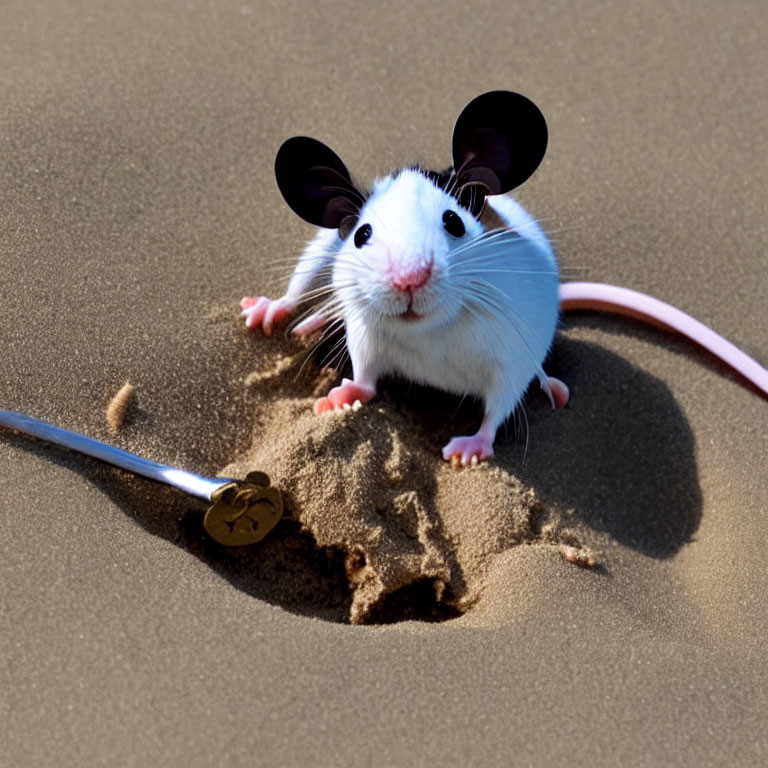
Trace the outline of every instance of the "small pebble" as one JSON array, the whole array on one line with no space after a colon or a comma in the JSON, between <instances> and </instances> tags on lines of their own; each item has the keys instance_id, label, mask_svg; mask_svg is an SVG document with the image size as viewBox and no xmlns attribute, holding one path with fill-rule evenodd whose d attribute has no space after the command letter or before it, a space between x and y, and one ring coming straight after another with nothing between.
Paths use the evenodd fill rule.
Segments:
<instances>
[{"instance_id":1,"label":"small pebble","mask_svg":"<svg viewBox=\"0 0 768 768\"><path fill-rule=\"evenodd\" d=\"M591 568L595 566L596 562L594 556L591 551L585 548L579 548L569 545L561 544L559 550L563 558L568 562L584 567Z\"/></svg>"}]
</instances>

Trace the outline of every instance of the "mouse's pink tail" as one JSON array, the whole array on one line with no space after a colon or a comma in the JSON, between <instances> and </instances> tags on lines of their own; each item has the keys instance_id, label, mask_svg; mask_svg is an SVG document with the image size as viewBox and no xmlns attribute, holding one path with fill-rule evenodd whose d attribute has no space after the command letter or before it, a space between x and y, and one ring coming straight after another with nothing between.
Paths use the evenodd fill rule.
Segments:
<instances>
[{"instance_id":1,"label":"mouse's pink tail","mask_svg":"<svg viewBox=\"0 0 768 768\"><path fill-rule=\"evenodd\" d=\"M768 395L768 371L756 361L713 330L684 312L665 302L634 290L607 284L583 282L562 283L559 288L560 306L562 310L579 309L590 309L626 315L660 327L680 333L703 347L734 369L765 394Z\"/></svg>"}]
</instances>

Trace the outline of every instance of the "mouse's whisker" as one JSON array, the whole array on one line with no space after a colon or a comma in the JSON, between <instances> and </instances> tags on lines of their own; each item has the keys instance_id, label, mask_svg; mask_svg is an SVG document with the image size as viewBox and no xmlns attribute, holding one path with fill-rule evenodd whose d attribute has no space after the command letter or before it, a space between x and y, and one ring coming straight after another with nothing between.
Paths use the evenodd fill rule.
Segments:
<instances>
[{"instance_id":1,"label":"mouse's whisker","mask_svg":"<svg viewBox=\"0 0 768 768\"><path fill-rule=\"evenodd\" d=\"M528 259L524 258L516 259L508 264L502 263L496 258L490 258L468 259L448 264L448 271L453 275L459 276L481 274L540 274L559 275L558 268L553 264L542 264L541 260L533 258Z\"/></svg>"},{"instance_id":2,"label":"mouse's whisker","mask_svg":"<svg viewBox=\"0 0 768 768\"><path fill-rule=\"evenodd\" d=\"M286 327L285 332L286 335L291 335L295 329L311 316L321 314L327 318L328 316L324 306L312 305L297 313L296 315Z\"/></svg>"},{"instance_id":3,"label":"mouse's whisker","mask_svg":"<svg viewBox=\"0 0 768 768\"><path fill-rule=\"evenodd\" d=\"M312 315L322 315L327 316L328 312L326 308L334 298L332 295L324 301L307 301L303 299L299 301L299 309L286 328L286 334L292 333L294 329Z\"/></svg>"},{"instance_id":4,"label":"mouse's whisker","mask_svg":"<svg viewBox=\"0 0 768 768\"><path fill-rule=\"evenodd\" d=\"M504 274L527 275L533 274L544 275L552 275L556 276L560 273L554 269L544 270L546 269L521 269L512 267L510 268L485 268L456 271L456 275L471 277L492 274Z\"/></svg>"},{"instance_id":5,"label":"mouse's whisker","mask_svg":"<svg viewBox=\"0 0 768 768\"><path fill-rule=\"evenodd\" d=\"M444 187L444 191L448 196L453 196L458 184L458 176L455 171L452 169L449 177Z\"/></svg>"},{"instance_id":6,"label":"mouse's whisker","mask_svg":"<svg viewBox=\"0 0 768 768\"><path fill-rule=\"evenodd\" d=\"M294 274L330 275L332 272L332 264L323 265L309 264L304 264L300 262L292 267L287 261L285 264L267 264L259 269L260 276L290 276Z\"/></svg>"},{"instance_id":7,"label":"mouse's whisker","mask_svg":"<svg viewBox=\"0 0 768 768\"><path fill-rule=\"evenodd\" d=\"M541 269L542 260L540 251L532 249L530 242L515 236L504 240L498 240L474 242L453 252L451 256L450 269L455 272L485 264L500 269L523 269L528 266L535 267L537 272ZM552 271L556 271L556 265L551 261L548 266Z\"/></svg>"},{"instance_id":8,"label":"mouse's whisker","mask_svg":"<svg viewBox=\"0 0 768 768\"><path fill-rule=\"evenodd\" d=\"M489 326L486 318L479 314L478 309L470 302L464 302L462 306L484 327L484 331L489 331L493 334L496 344L501 348L508 343L508 339L503 337L501 332L498 327ZM507 320L522 341L524 346L524 351L532 367L535 372L534 376L541 378L544 374L541 364L533 353L527 340L511 318L507 317ZM495 310L483 306L480 302L479 307L492 314L496 314Z\"/></svg>"},{"instance_id":9,"label":"mouse's whisker","mask_svg":"<svg viewBox=\"0 0 768 768\"><path fill-rule=\"evenodd\" d=\"M507 245L502 243L492 243L486 242L473 242L471 246L458 249L451 254L451 258L452 262L457 264L471 262L483 259L499 261L503 263L503 259L508 258L510 254L520 249L513 246L511 242Z\"/></svg>"},{"instance_id":10,"label":"mouse's whisker","mask_svg":"<svg viewBox=\"0 0 768 768\"><path fill-rule=\"evenodd\" d=\"M302 300L310 300L318 297L329 296L340 293L356 286L357 282L354 276L342 279L338 279L334 282L330 282L315 288L310 289L302 294Z\"/></svg>"},{"instance_id":11,"label":"mouse's whisker","mask_svg":"<svg viewBox=\"0 0 768 768\"><path fill-rule=\"evenodd\" d=\"M349 355L346 344L346 337L342 337L334 346L334 348L326 356L322 362L322 367L329 368L338 371L349 360Z\"/></svg>"},{"instance_id":12,"label":"mouse's whisker","mask_svg":"<svg viewBox=\"0 0 768 768\"><path fill-rule=\"evenodd\" d=\"M456 267L486 264L502 268L511 267L542 266L551 269L557 269L554 261L542 259L542 254L529 247L509 247L502 245L495 244L489 247L481 246L476 249L461 254L459 258L451 261Z\"/></svg>"},{"instance_id":13,"label":"mouse's whisker","mask_svg":"<svg viewBox=\"0 0 768 768\"><path fill-rule=\"evenodd\" d=\"M518 443L520 440L520 431L523 430L523 458L522 463L525 463L528 454L530 431L530 427L527 412L524 401L525 395L523 395L514 408L511 416L515 427L515 438ZM520 417L518 420L518 413Z\"/></svg>"},{"instance_id":14,"label":"mouse's whisker","mask_svg":"<svg viewBox=\"0 0 768 768\"><path fill-rule=\"evenodd\" d=\"M315 353L320 345L332 336L343 327L343 320L339 319L335 319L325 327L320 338L314 342L307 352L295 378L298 379L313 358ZM318 363L318 366L322 368L326 365L326 361L330 353L327 353L323 360ZM338 346L338 342L334 347L334 349ZM345 339L342 336L342 341Z\"/></svg>"},{"instance_id":15,"label":"mouse's whisker","mask_svg":"<svg viewBox=\"0 0 768 768\"><path fill-rule=\"evenodd\" d=\"M311 314L320 314L329 317L335 317L343 308L343 302L340 296L332 292L324 301L312 303L302 312L303 316L297 321L300 322Z\"/></svg>"},{"instance_id":16,"label":"mouse's whisker","mask_svg":"<svg viewBox=\"0 0 768 768\"><path fill-rule=\"evenodd\" d=\"M536 338L536 334L522 316L506 303L507 297L498 287L486 281L476 279L472 282L486 290L485 299L494 304L498 309L504 313L514 317L521 322L529 333L530 337ZM496 299L491 299L491 293L497 297Z\"/></svg>"},{"instance_id":17,"label":"mouse's whisker","mask_svg":"<svg viewBox=\"0 0 768 768\"><path fill-rule=\"evenodd\" d=\"M325 296L329 297L324 301L312 301L307 299L308 294L304 294L301 298L300 303L307 304L296 316L286 328L286 333L290 334L305 320L313 315L318 315L323 316L326 320L326 324L331 320L336 318L343 310L343 304L341 298L333 289L329 290L314 292L315 295L308 297L316 299Z\"/></svg>"},{"instance_id":18,"label":"mouse's whisker","mask_svg":"<svg viewBox=\"0 0 768 768\"><path fill-rule=\"evenodd\" d=\"M260 272L260 282L263 287L258 290L268 295L271 291L266 287L278 283L289 283L292 277L307 275L311 276L313 284L325 284L330 283L332 275L331 268L327 267L316 268L308 266L304 268L299 264L294 270L279 269L266 267Z\"/></svg>"},{"instance_id":19,"label":"mouse's whisker","mask_svg":"<svg viewBox=\"0 0 768 768\"><path fill-rule=\"evenodd\" d=\"M320 342L318 342L307 349L303 357L301 364L298 369L294 377L293 381L298 381L305 369L312 359L313 354L317 345Z\"/></svg>"},{"instance_id":20,"label":"mouse's whisker","mask_svg":"<svg viewBox=\"0 0 768 768\"><path fill-rule=\"evenodd\" d=\"M456 257L468 251L481 248L486 245L495 244L500 240L506 240L509 245L513 247L517 244L526 242L519 237L516 233L508 229L502 230L494 230L481 234L462 245L452 251L452 256Z\"/></svg>"},{"instance_id":21,"label":"mouse's whisker","mask_svg":"<svg viewBox=\"0 0 768 768\"><path fill-rule=\"evenodd\" d=\"M279 256L273 257L268 261L267 267L277 265L277 266L284 265L293 264L297 264L297 260L295 255L287 255L283 256ZM321 260L319 258L315 259L312 259L314 266L317 266L317 262Z\"/></svg>"},{"instance_id":22,"label":"mouse's whisker","mask_svg":"<svg viewBox=\"0 0 768 768\"><path fill-rule=\"evenodd\" d=\"M542 259L541 254L534 251L530 248L508 248L495 246L489 247L481 246L470 251L466 251L451 259L450 266L457 269L466 267L470 268L486 264L493 267L505 268L533 267L537 266L553 270L557 269L556 264L552 261Z\"/></svg>"},{"instance_id":23,"label":"mouse's whisker","mask_svg":"<svg viewBox=\"0 0 768 768\"><path fill-rule=\"evenodd\" d=\"M537 335L523 318L510 307L493 297L488 289L496 287L479 280L479 284L473 285L474 289L468 292L468 297L481 308L492 314L497 314L506 318L513 330L523 343L533 367L537 375L545 376L540 363L532 349L528 338L537 339ZM497 292L504 298L502 291ZM523 326L523 330L519 327L518 323ZM469 304L463 304L469 308ZM523 331L527 331L527 336Z\"/></svg>"},{"instance_id":24,"label":"mouse's whisker","mask_svg":"<svg viewBox=\"0 0 768 768\"><path fill-rule=\"evenodd\" d=\"M327 283L304 291L299 297L299 301L308 301L332 294L342 289L346 286L355 284L350 280L346 281L341 281L335 284L331 283Z\"/></svg>"},{"instance_id":25,"label":"mouse's whisker","mask_svg":"<svg viewBox=\"0 0 768 768\"><path fill-rule=\"evenodd\" d=\"M327 352L320 363L320 367L327 367L337 370L344 365L345 361L350 359L346 343L346 334L342 333L340 338L336 341L332 348ZM322 341L343 329L345 324L343 318L328 334Z\"/></svg>"},{"instance_id":26,"label":"mouse's whisker","mask_svg":"<svg viewBox=\"0 0 768 768\"><path fill-rule=\"evenodd\" d=\"M452 259L452 263L459 264L472 264L480 262L486 262L502 266L510 264L523 264L530 262L538 264L542 263L541 254L528 246L530 244L519 242L515 243L485 243L478 245L474 248L464 250Z\"/></svg>"}]
</instances>

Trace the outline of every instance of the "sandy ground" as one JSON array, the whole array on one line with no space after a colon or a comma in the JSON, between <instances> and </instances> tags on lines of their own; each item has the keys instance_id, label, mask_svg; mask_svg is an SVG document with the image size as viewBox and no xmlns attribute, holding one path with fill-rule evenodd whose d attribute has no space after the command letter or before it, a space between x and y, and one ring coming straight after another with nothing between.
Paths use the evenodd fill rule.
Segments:
<instances>
[{"instance_id":1,"label":"sandy ground","mask_svg":"<svg viewBox=\"0 0 768 768\"><path fill-rule=\"evenodd\" d=\"M765 130L768 14L763 3L547 3L189 3L5 2L0 13L0 404L179 466L212 474L257 462L291 488L291 507L317 536L342 514L369 514L359 505L335 508L329 487L345 468L341 450L389 429L370 462L385 461L405 485L386 509L401 510L402 547L382 548L372 576L330 540L319 547L297 522L284 522L263 544L238 553L215 546L200 531L201 503L62 450L7 433L0 435L3 534L0 547L0 765L531 765L758 765L768 759L768 569L768 402L687 342L631 321L580 313L567 316L552 353L550 371L570 383L573 402L557 414L530 397L527 441L511 427L489 468L449 474L437 456L444 435L473 414L426 394L390 386L370 411L345 415L338 432L308 416L317 373L248 381L294 349L284 339L263 339L242 329L237 300L246 293L279 293L310 228L287 209L273 181L273 156L284 137L306 133L329 143L364 181L406 163L448 164L452 121L472 96L497 87L523 92L539 104L551 128L548 156L517 196L550 231L566 278L608 281L642 290L686 309L768 365L768 134ZM135 387L134 400L117 435L109 432L104 408L126 380ZM596 552L599 567L583 569L563 561L556 545L565 539ZM399 592L403 563L426 576Z\"/></svg>"}]
</instances>

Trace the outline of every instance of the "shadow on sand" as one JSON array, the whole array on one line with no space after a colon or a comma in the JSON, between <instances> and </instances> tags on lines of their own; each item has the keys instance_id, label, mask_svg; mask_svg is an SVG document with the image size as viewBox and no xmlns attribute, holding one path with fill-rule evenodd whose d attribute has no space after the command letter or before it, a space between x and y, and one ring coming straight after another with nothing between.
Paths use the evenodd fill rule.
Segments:
<instances>
[{"instance_id":1,"label":"shadow on sand","mask_svg":"<svg viewBox=\"0 0 768 768\"><path fill-rule=\"evenodd\" d=\"M569 383L572 401L564 411L550 411L543 396L532 390L528 396L528 450L512 429L499 433L495 462L533 488L543 503L573 509L577 519L592 529L604 532L621 544L658 559L673 556L693 536L700 523L702 504L695 460L695 443L689 424L668 387L615 354L593 344L559 338L547 370ZM10 434L3 437L23 449L76 471L99 488L128 516L152 534L166 538L199 558L239 590L298 614L339 622L347 621L351 601L342 554L319 549L310 535L290 520L283 521L267 539L252 547L236 549L222 547L205 536L201 525L206 505L175 490L130 475L69 451ZM451 434L464 433L477 424L478 405L402 382L384 386L382 397L413 420L414 428L435 443L435 455ZM401 594L376 616L377 623L416 618L433 622L457 615L435 606L431 590L418 583L409 594Z\"/></svg>"}]
</instances>

